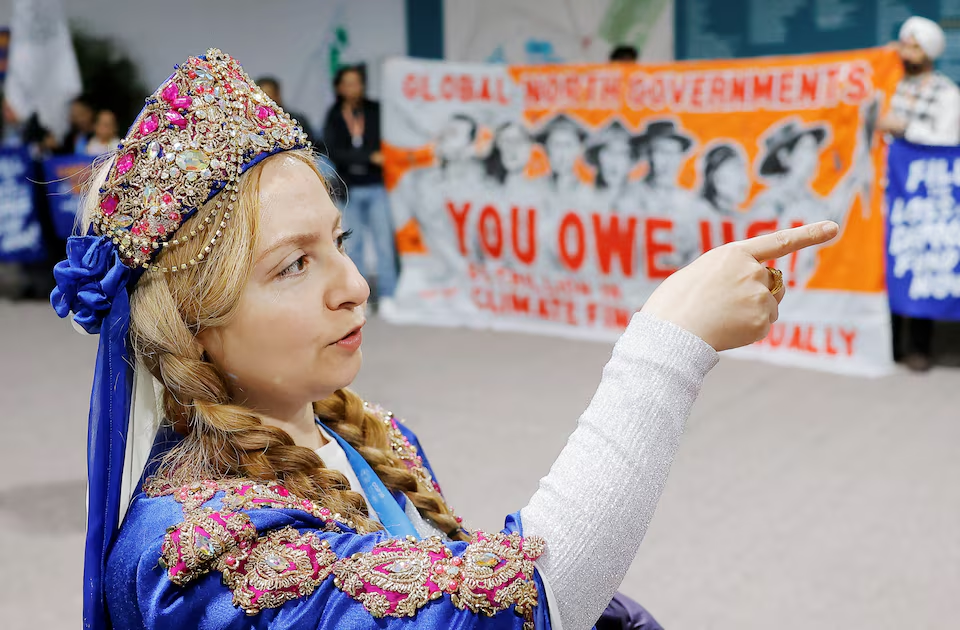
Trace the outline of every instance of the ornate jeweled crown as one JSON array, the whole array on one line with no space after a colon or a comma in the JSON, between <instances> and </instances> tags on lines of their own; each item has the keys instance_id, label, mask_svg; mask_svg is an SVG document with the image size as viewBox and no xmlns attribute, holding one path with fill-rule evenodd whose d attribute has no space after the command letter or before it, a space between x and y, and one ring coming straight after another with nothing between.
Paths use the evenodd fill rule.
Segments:
<instances>
[{"instance_id":1,"label":"ornate jeweled crown","mask_svg":"<svg viewBox=\"0 0 960 630\"><path fill-rule=\"evenodd\" d=\"M208 238L207 246L189 264L194 264L205 257L221 235L236 200L238 176L267 156L283 151L311 146L302 128L253 82L233 57L211 48L205 56L193 57L178 67L151 97L120 145L100 195L93 227L97 234L111 238L124 265L133 268L141 267L165 272L178 270L150 263L160 248L179 245L198 236ZM180 227L198 208L222 191L212 212L188 234L177 234Z\"/></svg>"}]
</instances>

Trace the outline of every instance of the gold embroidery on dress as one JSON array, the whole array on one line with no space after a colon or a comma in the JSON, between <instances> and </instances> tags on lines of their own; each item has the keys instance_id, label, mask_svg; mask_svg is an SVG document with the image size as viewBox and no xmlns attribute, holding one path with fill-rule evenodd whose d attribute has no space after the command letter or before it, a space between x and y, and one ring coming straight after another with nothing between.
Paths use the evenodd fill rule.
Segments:
<instances>
[{"instance_id":1,"label":"gold embroidery on dress","mask_svg":"<svg viewBox=\"0 0 960 630\"><path fill-rule=\"evenodd\" d=\"M539 599L534 579L534 560L542 554L545 546L541 538L522 539L518 534L485 535L479 532L474 541L468 545L463 555L455 557L441 539L435 537L419 541L388 540L377 544L371 552L359 553L339 561L333 568L335 586L361 603L375 618L414 616L418 610L430 602L450 593L452 604L459 609L492 616L513 606L515 613L525 618L525 627L533 628L533 612ZM384 593L402 596L391 600Z\"/></svg>"},{"instance_id":2,"label":"gold embroidery on dress","mask_svg":"<svg viewBox=\"0 0 960 630\"><path fill-rule=\"evenodd\" d=\"M240 478L217 480L205 480L181 486L174 485L164 478L148 480L144 485L144 492L150 497L173 496L175 500L183 505L183 512L187 514L202 507L205 503L213 499L217 492L225 492L222 500L223 510L236 511L270 508L279 509L290 509L305 512L324 522L324 531L344 532L342 525L361 534L370 533L366 528L360 527L352 520L312 501L290 493L283 485L275 481L262 481Z\"/></svg>"},{"instance_id":3,"label":"gold embroidery on dress","mask_svg":"<svg viewBox=\"0 0 960 630\"><path fill-rule=\"evenodd\" d=\"M419 541L388 540L377 544L371 552L357 553L338 562L334 568L335 586L361 603L375 618L414 616L419 609L434 599L440 598L443 593L433 579L437 567L451 567L452 553L437 536ZM380 591L403 596L395 603L391 603Z\"/></svg>"},{"instance_id":4,"label":"gold embroidery on dress","mask_svg":"<svg viewBox=\"0 0 960 630\"><path fill-rule=\"evenodd\" d=\"M448 594L454 607L490 617L511 607L525 620L524 630L533 630L533 612L539 600L534 577L534 561L545 551L542 538L477 532L461 556L455 556L440 537L382 541L369 551L338 560L328 543L313 531L302 534L289 526L260 537L244 511L265 508L291 509L305 512L323 521L325 531L342 532L341 524L364 535L352 522L309 500L295 496L278 482L245 479L205 480L178 487L165 479L150 479L143 487L149 497L171 496L183 505L185 521L167 531L159 561L173 583L182 585L214 569L222 573L224 583L233 591L233 603L252 615L311 594L332 573L336 587L363 605L373 617L413 617L421 607ZM393 452L406 463L420 482L439 491L417 451L400 431L391 413L368 405L388 427ZM201 507L219 492L224 492L221 511Z\"/></svg>"},{"instance_id":5,"label":"gold embroidery on dress","mask_svg":"<svg viewBox=\"0 0 960 630\"><path fill-rule=\"evenodd\" d=\"M515 604L515 613L525 617L530 617L537 602L537 589L533 580L535 559L542 555L545 547L543 539L536 537L523 538L517 533L506 535L501 533L488 535L479 532L463 555L462 573L463 578L459 588L452 595L453 604L459 608L491 616Z\"/></svg>"},{"instance_id":6,"label":"gold embroidery on dress","mask_svg":"<svg viewBox=\"0 0 960 630\"><path fill-rule=\"evenodd\" d=\"M173 583L183 585L209 572L222 556L241 552L257 537L257 533L248 516L240 512L216 512L209 508L188 513L183 522L167 530L161 549L159 564L166 572Z\"/></svg>"},{"instance_id":7,"label":"gold embroidery on dress","mask_svg":"<svg viewBox=\"0 0 960 630\"><path fill-rule=\"evenodd\" d=\"M276 608L291 600L309 596L330 574L337 557L330 549L329 544L313 532L300 533L292 527L285 527L258 539L246 554L229 563L225 559L219 563L218 568L223 573L223 581L233 592L233 604L244 609L247 614L254 615L266 608Z\"/></svg>"}]
</instances>

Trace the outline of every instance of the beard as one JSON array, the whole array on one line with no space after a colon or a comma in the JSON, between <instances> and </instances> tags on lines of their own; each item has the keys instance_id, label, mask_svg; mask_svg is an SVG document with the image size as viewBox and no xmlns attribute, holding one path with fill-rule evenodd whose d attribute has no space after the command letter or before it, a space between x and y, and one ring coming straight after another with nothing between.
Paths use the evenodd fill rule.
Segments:
<instances>
[{"instance_id":1,"label":"beard","mask_svg":"<svg viewBox=\"0 0 960 630\"><path fill-rule=\"evenodd\" d=\"M915 63L906 61L902 61L903 65L905 74L909 76L915 76L924 73L927 69L927 64L923 63Z\"/></svg>"}]
</instances>

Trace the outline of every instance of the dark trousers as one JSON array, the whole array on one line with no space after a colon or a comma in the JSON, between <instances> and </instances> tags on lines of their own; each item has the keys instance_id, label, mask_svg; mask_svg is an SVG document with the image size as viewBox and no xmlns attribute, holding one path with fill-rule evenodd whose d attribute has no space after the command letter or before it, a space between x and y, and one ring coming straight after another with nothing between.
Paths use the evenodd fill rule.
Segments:
<instances>
[{"instance_id":1,"label":"dark trousers","mask_svg":"<svg viewBox=\"0 0 960 630\"><path fill-rule=\"evenodd\" d=\"M595 630L663 630L662 626L653 618L651 614L638 603L621 593L617 593L596 624Z\"/></svg>"},{"instance_id":2,"label":"dark trousers","mask_svg":"<svg viewBox=\"0 0 960 630\"><path fill-rule=\"evenodd\" d=\"M904 357L916 354L931 357L934 326L934 321L927 319L911 318L892 314L892 333L895 359L899 360Z\"/></svg>"}]
</instances>

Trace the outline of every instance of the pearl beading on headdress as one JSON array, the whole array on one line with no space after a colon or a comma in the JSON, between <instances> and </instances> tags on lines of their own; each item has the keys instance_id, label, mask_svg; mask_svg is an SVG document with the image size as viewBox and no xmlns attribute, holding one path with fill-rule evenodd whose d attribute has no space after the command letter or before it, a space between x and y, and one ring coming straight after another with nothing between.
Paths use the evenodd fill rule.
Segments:
<instances>
[{"instance_id":1,"label":"pearl beading on headdress","mask_svg":"<svg viewBox=\"0 0 960 630\"><path fill-rule=\"evenodd\" d=\"M152 95L121 144L100 194L93 227L97 234L111 237L122 262L129 267L164 272L184 270L204 259L222 236L237 200L238 178L248 168L265 157L281 151L311 147L306 135L297 123L261 91L232 57L212 48L203 56L190 58ZM184 243L205 233L210 235L207 245L188 263L164 268L151 262L158 250ZM201 206L219 193L215 208L187 234L177 235L180 226Z\"/></svg>"}]
</instances>

